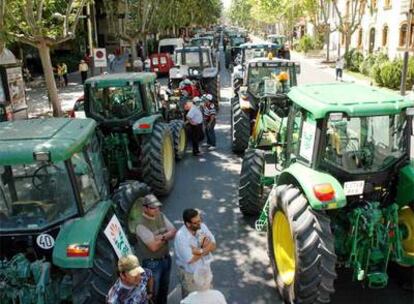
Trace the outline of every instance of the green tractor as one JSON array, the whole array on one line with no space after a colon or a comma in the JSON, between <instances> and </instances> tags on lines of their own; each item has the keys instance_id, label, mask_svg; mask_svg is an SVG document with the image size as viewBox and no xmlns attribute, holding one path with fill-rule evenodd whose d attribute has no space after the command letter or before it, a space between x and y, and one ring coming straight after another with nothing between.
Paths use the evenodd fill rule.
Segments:
<instances>
[{"instance_id":1,"label":"green tractor","mask_svg":"<svg viewBox=\"0 0 414 304\"><path fill-rule=\"evenodd\" d=\"M135 181L122 183L110 196L107 174L102 157L99 139L96 133L96 122L91 119L68 119L61 118L18 121L0 123L0 303L5 304L17 303L24 304L86 303L90 304L104 303L107 292L117 278L117 258L132 251L134 239L130 234L135 229L124 231L125 224L133 224L134 219L130 214L139 214L130 211L138 209L144 196L149 193L149 186Z\"/></svg>"},{"instance_id":2,"label":"green tractor","mask_svg":"<svg viewBox=\"0 0 414 304\"><path fill-rule=\"evenodd\" d=\"M414 102L386 90L354 84L313 84L292 88L288 95L292 104L284 127L279 128L274 146L282 148L274 155L279 173L274 176L274 184L262 212L256 224L257 229L267 230L269 256L277 287L283 299L289 303L328 303L334 291L334 281L337 276L335 265L339 263L353 270L353 278L372 288L384 288L388 282L387 269L391 261L411 268L414 264L414 164L410 157L410 141L413 129Z\"/></svg>"},{"instance_id":3,"label":"green tractor","mask_svg":"<svg viewBox=\"0 0 414 304\"><path fill-rule=\"evenodd\" d=\"M247 70L244 73L243 85L235 96L231 101L231 124L232 146L232 151L239 154L243 153L248 146L250 137L256 128L255 123L261 119L261 115L258 115L265 88L265 83L267 79L276 81L276 91L274 95L277 100L281 100L286 99L286 94L290 89L297 84L297 75L300 70L299 65L295 62L282 59L255 58L247 62L243 68Z\"/></svg>"},{"instance_id":4,"label":"green tractor","mask_svg":"<svg viewBox=\"0 0 414 304\"><path fill-rule=\"evenodd\" d=\"M115 186L129 179L138 179L148 184L157 195L167 195L173 187L175 174L175 161L183 158L186 150L187 140L184 123L181 119L166 121L162 114L161 104L155 80L156 76L152 73L123 73L105 75L89 78L85 83L85 110L86 116L92 118L98 122L98 127L103 139L103 153L105 162L109 170L111 185Z\"/></svg>"}]
</instances>

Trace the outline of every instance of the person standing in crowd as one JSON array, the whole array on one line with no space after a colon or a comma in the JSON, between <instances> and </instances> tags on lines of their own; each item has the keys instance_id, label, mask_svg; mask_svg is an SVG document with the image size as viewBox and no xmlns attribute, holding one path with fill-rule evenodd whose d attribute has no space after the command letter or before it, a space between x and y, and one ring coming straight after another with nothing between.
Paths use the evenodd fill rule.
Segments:
<instances>
[{"instance_id":1,"label":"person standing in crowd","mask_svg":"<svg viewBox=\"0 0 414 304\"><path fill-rule=\"evenodd\" d=\"M69 86L68 85L68 70L67 65L63 62L59 65L61 66L62 74L62 75L64 82L65 87Z\"/></svg>"},{"instance_id":2,"label":"person standing in crowd","mask_svg":"<svg viewBox=\"0 0 414 304\"><path fill-rule=\"evenodd\" d=\"M122 53L121 55L121 50L122 49L119 48L115 49L114 56L115 56L112 62L112 72L115 73L122 73L126 71L126 64L129 58L129 53L127 48L123 55Z\"/></svg>"},{"instance_id":3,"label":"person standing in crowd","mask_svg":"<svg viewBox=\"0 0 414 304\"><path fill-rule=\"evenodd\" d=\"M169 286L171 267L171 257L169 251L169 241L173 239L176 233L176 229L173 225L161 211L160 213L161 202L152 194L145 196L143 203L143 214L137 226L136 230L138 242L138 249L139 255L142 260L143 267L151 270L154 278L154 304L167 304L167 299Z\"/></svg>"},{"instance_id":4,"label":"person standing in crowd","mask_svg":"<svg viewBox=\"0 0 414 304\"><path fill-rule=\"evenodd\" d=\"M189 111L186 115L187 122L190 126L190 134L192 145L193 155L196 156L200 155L201 153L199 149L199 142L203 136L203 126L202 128L203 117L200 108L194 104L192 100L188 100L185 105L185 111Z\"/></svg>"},{"instance_id":5,"label":"person standing in crowd","mask_svg":"<svg viewBox=\"0 0 414 304\"><path fill-rule=\"evenodd\" d=\"M111 288L108 293L106 301L107 304L148 304L148 301L152 299L153 291L153 279L151 270L142 268L139 263L138 258L134 255L130 254L120 258L118 261L118 266L119 278Z\"/></svg>"},{"instance_id":6,"label":"person standing in crowd","mask_svg":"<svg viewBox=\"0 0 414 304\"><path fill-rule=\"evenodd\" d=\"M80 62L79 67L79 71L81 75L82 84L84 84L87 78L88 74L88 70L89 68L87 63L82 59Z\"/></svg>"},{"instance_id":7,"label":"person standing in crowd","mask_svg":"<svg viewBox=\"0 0 414 304\"><path fill-rule=\"evenodd\" d=\"M194 273L198 266L199 267L211 263L212 259L212 252L214 252L216 248L215 238L206 225L201 220L200 212L195 209L186 209L183 213L183 218L184 224L178 231L175 238L174 245L176 258L176 262L178 270L178 277L181 283L182 289L182 296L186 297L189 293L197 290L194 280Z\"/></svg>"},{"instance_id":8,"label":"person standing in crowd","mask_svg":"<svg viewBox=\"0 0 414 304\"><path fill-rule=\"evenodd\" d=\"M207 145L209 148L209 150L214 150L216 147L216 139L215 132L214 128L216 123L216 111L215 106L213 102L213 96L210 94L205 94L207 95L203 95L203 98L204 102L202 110L203 112L203 116L205 132L207 140Z\"/></svg>"},{"instance_id":9,"label":"person standing in crowd","mask_svg":"<svg viewBox=\"0 0 414 304\"><path fill-rule=\"evenodd\" d=\"M148 57L147 57L144 62L144 68L145 72L150 72L151 70L151 59Z\"/></svg>"},{"instance_id":10,"label":"person standing in crowd","mask_svg":"<svg viewBox=\"0 0 414 304\"><path fill-rule=\"evenodd\" d=\"M344 64L344 60L342 56L341 56L336 59L336 80L338 80L338 77L340 81L342 81L343 73Z\"/></svg>"},{"instance_id":11,"label":"person standing in crowd","mask_svg":"<svg viewBox=\"0 0 414 304\"><path fill-rule=\"evenodd\" d=\"M225 304L227 303L224 296L219 290L211 289L213 276L211 270L211 268L207 265L202 265L204 266L197 267L194 273L194 281L197 291L192 292L185 298L179 304L197 304L201 303L206 304Z\"/></svg>"},{"instance_id":12,"label":"person standing in crowd","mask_svg":"<svg viewBox=\"0 0 414 304\"><path fill-rule=\"evenodd\" d=\"M58 83L58 87L62 87L64 86L63 69L61 65L62 64L57 64L57 71Z\"/></svg>"}]
</instances>

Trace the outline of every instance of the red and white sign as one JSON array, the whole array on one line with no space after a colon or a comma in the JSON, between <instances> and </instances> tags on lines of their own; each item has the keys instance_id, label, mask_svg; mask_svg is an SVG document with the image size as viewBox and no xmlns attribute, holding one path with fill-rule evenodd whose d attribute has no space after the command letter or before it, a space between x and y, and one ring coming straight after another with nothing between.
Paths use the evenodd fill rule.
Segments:
<instances>
[{"instance_id":1,"label":"red and white sign","mask_svg":"<svg viewBox=\"0 0 414 304\"><path fill-rule=\"evenodd\" d=\"M107 67L107 63L106 50L105 48L95 48L93 54L94 52L94 63L95 67Z\"/></svg>"}]
</instances>

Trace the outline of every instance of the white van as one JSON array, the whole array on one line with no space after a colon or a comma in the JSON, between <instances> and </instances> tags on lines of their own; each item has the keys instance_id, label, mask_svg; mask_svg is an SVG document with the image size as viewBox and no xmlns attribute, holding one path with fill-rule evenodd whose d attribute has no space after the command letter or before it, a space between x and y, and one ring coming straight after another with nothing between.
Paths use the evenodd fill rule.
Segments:
<instances>
[{"instance_id":1,"label":"white van","mask_svg":"<svg viewBox=\"0 0 414 304\"><path fill-rule=\"evenodd\" d=\"M162 39L159 41L158 52L159 53L169 53L169 54L173 55L176 48L182 48L184 45L184 40L181 38L169 38L167 39Z\"/></svg>"}]
</instances>

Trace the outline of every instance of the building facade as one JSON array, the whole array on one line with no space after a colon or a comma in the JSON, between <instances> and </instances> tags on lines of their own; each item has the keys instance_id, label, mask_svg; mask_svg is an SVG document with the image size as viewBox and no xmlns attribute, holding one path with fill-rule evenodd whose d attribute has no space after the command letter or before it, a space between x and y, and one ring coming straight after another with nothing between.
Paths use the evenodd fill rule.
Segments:
<instances>
[{"instance_id":1,"label":"building facade","mask_svg":"<svg viewBox=\"0 0 414 304\"><path fill-rule=\"evenodd\" d=\"M355 30L351 37L350 45L350 49L354 48L359 50L365 55L371 53L380 51L386 53L391 59L402 55L408 44L410 53L414 51L414 17L409 29L409 22L410 16L409 11L410 5L413 7L414 0L365 0L366 5L362 6L362 16L360 24ZM332 32L330 35L330 50L332 55L344 54L345 48L345 36L336 29L339 23L339 19L332 5L325 9L325 14L328 18L327 21ZM343 18L351 23L353 15L358 18L358 14L352 14L353 6L357 1L361 2L363 0L338 0L338 6ZM322 13L320 16L320 22L325 23Z\"/></svg>"}]
</instances>

